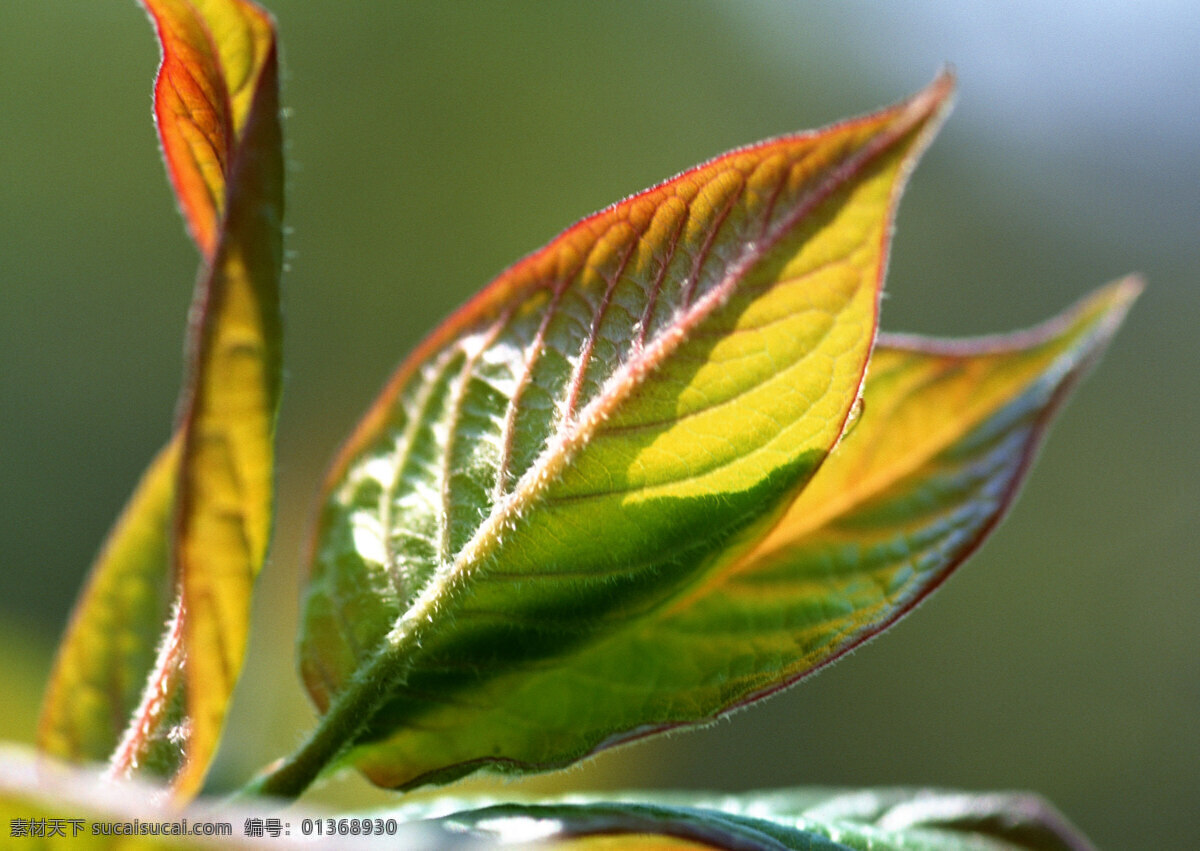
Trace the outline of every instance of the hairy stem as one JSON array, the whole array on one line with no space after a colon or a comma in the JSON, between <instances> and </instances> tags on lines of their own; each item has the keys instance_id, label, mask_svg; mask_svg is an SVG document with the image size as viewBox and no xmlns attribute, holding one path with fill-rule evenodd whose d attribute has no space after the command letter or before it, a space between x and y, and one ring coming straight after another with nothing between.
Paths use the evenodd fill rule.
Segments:
<instances>
[{"instance_id":1,"label":"hairy stem","mask_svg":"<svg viewBox=\"0 0 1200 851\"><path fill-rule=\"evenodd\" d=\"M411 653L420 645L420 629L402 630L402 623L365 664L360 667L348 684L333 700L306 741L294 753L271 764L237 792L237 797L262 796L291 801L297 798L329 767L347 750L407 674L410 666Z\"/></svg>"}]
</instances>

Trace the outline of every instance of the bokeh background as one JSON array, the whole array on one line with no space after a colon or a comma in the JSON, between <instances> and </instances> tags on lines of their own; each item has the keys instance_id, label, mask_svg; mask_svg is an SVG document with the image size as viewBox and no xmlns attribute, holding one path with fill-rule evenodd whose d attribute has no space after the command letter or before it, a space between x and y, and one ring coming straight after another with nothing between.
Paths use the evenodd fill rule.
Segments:
<instances>
[{"instance_id":1,"label":"bokeh background","mask_svg":"<svg viewBox=\"0 0 1200 851\"><path fill-rule=\"evenodd\" d=\"M618 749L560 776L501 786L504 795L529 789L673 786L736 790L761 786L910 784L1035 790L1048 796L1106 849L1191 847L1200 790L1200 194L1200 6L1183 0L1147 4L928 2L409 3L273 0L283 42L289 164L286 383L280 430L279 519L272 561L262 577L252 654L213 784L230 784L295 744L311 719L291 654L298 589L298 554L313 493L326 460L396 364L425 331L509 263L586 213L733 146L872 109L916 91L947 61L960 75L959 106L913 179L901 206L883 319L886 329L965 335L1021 328L1052 314L1103 281L1139 270L1150 284L1101 366L1066 408L1010 517L978 555L918 612L880 640L792 691L705 729ZM130 0L4 0L0 12L0 737L28 741L51 654L87 565L145 463L168 436L181 370L181 336L196 263L165 183L149 113L157 50L145 17ZM326 785L313 800L388 801L351 776Z\"/></svg>"}]
</instances>

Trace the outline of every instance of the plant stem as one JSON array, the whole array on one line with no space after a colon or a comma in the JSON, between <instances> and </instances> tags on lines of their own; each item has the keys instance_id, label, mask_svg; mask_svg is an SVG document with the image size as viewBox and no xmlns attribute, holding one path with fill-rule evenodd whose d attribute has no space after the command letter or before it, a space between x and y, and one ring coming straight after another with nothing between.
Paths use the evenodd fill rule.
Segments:
<instances>
[{"instance_id":1,"label":"plant stem","mask_svg":"<svg viewBox=\"0 0 1200 851\"><path fill-rule=\"evenodd\" d=\"M235 797L262 796L289 801L297 798L350 747L407 676L433 625L441 622L436 613L441 609L451 608L463 592L466 583L450 581L456 575L452 571L429 582L396 623L374 652L357 670L327 708L307 741L294 753L273 763L236 793Z\"/></svg>"},{"instance_id":2,"label":"plant stem","mask_svg":"<svg viewBox=\"0 0 1200 851\"><path fill-rule=\"evenodd\" d=\"M305 743L292 754L271 764L236 793L236 797L261 796L290 801L299 797L325 769L347 750L375 714L390 697L394 687L407 673L411 659L406 649L419 645L419 637L413 632L402 632L391 636L363 666L358 669L346 687L336 696Z\"/></svg>"}]
</instances>

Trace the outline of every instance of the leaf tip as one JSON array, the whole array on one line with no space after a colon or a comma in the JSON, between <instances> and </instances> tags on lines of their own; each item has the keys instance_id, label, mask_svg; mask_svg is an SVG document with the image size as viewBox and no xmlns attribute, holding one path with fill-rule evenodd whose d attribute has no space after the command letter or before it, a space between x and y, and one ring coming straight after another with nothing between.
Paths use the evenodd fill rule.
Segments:
<instances>
[{"instance_id":1,"label":"leaf tip","mask_svg":"<svg viewBox=\"0 0 1200 851\"><path fill-rule=\"evenodd\" d=\"M1088 366L1100 356L1124 321L1127 314L1146 286L1144 278L1137 274L1131 274L1100 287L1086 296L1064 314L1065 320L1074 317L1085 320L1091 325L1088 341L1084 347L1085 353L1084 360Z\"/></svg>"},{"instance_id":2,"label":"leaf tip","mask_svg":"<svg viewBox=\"0 0 1200 851\"><path fill-rule=\"evenodd\" d=\"M957 88L957 79L952 66L945 65L928 85L901 105L900 115L915 125L923 125L915 150L918 154L926 148L938 131L953 107Z\"/></svg>"},{"instance_id":3,"label":"leaf tip","mask_svg":"<svg viewBox=\"0 0 1200 851\"><path fill-rule=\"evenodd\" d=\"M1095 298L1107 303L1108 316L1114 327L1119 326L1133 304L1140 296L1147 286L1145 279L1138 273L1133 273L1101 287L1097 292Z\"/></svg>"},{"instance_id":4,"label":"leaf tip","mask_svg":"<svg viewBox=\"0 0 1200 851\"><path fill-rule=\"evenodd\" d=\"M927 100L934 109L949 107L952 103L957 87L957 76L954 66L946 63L938 72L928 86L914 97L914 101Z\"/></svg>"}]
</instances>

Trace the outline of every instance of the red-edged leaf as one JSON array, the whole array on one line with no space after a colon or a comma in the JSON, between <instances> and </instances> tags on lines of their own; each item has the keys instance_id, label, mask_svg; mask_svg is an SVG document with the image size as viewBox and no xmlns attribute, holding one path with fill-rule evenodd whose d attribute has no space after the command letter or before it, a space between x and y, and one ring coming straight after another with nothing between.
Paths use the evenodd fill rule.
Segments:
<instances>
[{"instance_id":1,"label":"red-edged leaf","mask_svg":"<svg viewBox=\"0 0 1200 851\"><path fill-rule=\"evenodd\" d=\"M477 724L456 722L456 712L486 705L494 688L537 670L561 673L578 647L594 646L622 624L641 621L703 574L707 563L779 512L836 443L859 392L874 336L892 213L907 174L944 113L953 81L945 74L914 98L879 112L817 131L785 136L731 152L589 217L503 274L439 329L407 360L341 456L325 494L301 644L304 679L325 716L314 749L358 739L357 763L375 782L398 787L461 774L488 762L541 766L568 762L608 737L646 724L640 708L609 694L606 731L558 709L558 691L526 695L538 711L518 722L499 712ZM321 759L302 758L301 775Z\"/></svg>"},{"instance_id":2,"label":"red-edged leaf","mask_svg":"<svg viewBox=\"0 0 1200 851\"><path fill-rule=\"evenodd\" d=\"M87 629L112 620L128 632L131 617L113 606L111 588L131 572L160 591L171 582L163 552L170 551L180 597L139 705L113 758L113 773L126 776L138 768L173 777L176 796L184 799L198 791L218 743L230 695L241 668L248 631L252 584L264 561L271 529L274 429L280 382L279 280L282 264L283 177L274 27L268 14L247 0L144 0L159 37L163 56L155 87L155 114L166 163L185 221L203 256L191 314L187 369L175 439L145 480L107 548L80 603L43 712L43 744L60 754L64 714L76 713L75 727L103 728L106 742L127 708L128 696L72 708L84 685L120 673L108 659L87 662ZM143 531L174 505L170 544ZM93 759L100 744L93 743L68 755ZM137 652L144 657L153 647L139 634Z\"/></svg>"},{"instance_id":3,"label":"red-edged leaf","mask_svg":"<svg viewBox=\"0 0 1200 851\"><path fill-rule=\"evenodd\" d=\"M156 89L156 109L165 155L187 219L207 260L194 303L187 378L181 404L183 451L178 487L174 553L182 590L188 733L185 764L174 782L178 796L187 797L199 789L218 742L228 704L242 665L248 635L252 584L264 561L272 523L274 430L281 374L279 297L283 184L276 53L272 20L254 4L237 0L145 0L163 41L164 59ZM218 228L209 254L205 236L215 215Z\"/></svg>"}]
</instances>

